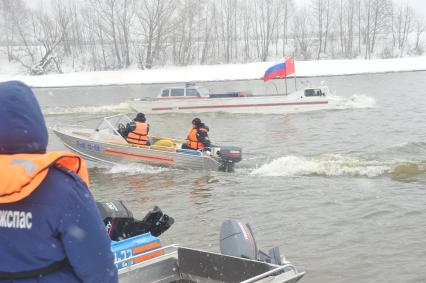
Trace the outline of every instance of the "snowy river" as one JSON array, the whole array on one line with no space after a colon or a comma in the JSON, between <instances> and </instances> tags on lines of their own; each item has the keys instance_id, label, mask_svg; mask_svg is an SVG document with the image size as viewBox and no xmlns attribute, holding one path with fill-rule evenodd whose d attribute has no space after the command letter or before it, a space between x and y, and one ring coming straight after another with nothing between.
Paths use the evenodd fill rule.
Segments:
<instances>
[{"instance_id":1,"label":"snowy river","mask_svg":"<svg viewBox=\"0 0 426 283\"><path fill-rule=\"evenodd\" d=\"M164 244L174 243L217 252L220 225L225 219L236 218L251 224L259 247L266 249L278 244L282 253L301 270L308 271L302 282L426 282L426 95L426 72L396 73L327 77L308 79L314 84L323 81L338 95L348 99L345 109L299 113L286 115L236 115L217 113L198 115L210 128L210 138L219 144L236 145L243 148L243 159L234 173L206 172L158 168L130 164L111 167L99 164L90 164L91 189L98 201L123 200L138 218L155 205L160 206L163 211L175 218L175 225L161 237ZM97 123L96 118L122 112L131 112L125 101L130 98L156 95L162 85L140 85L35 89L49 126L59 123L82 124L92 127ZM194 115L189 114L148 115L152 134L184 138ZM258 81L227 81L202 84L216 91L251 89L255 93L272 93L276 86ZM50 131L50 150L65 149L57 137ZM283 90L283 82L276 82L277 87ZM295 83L289 79L289 87Z\"/></svg>"}]
</instances>

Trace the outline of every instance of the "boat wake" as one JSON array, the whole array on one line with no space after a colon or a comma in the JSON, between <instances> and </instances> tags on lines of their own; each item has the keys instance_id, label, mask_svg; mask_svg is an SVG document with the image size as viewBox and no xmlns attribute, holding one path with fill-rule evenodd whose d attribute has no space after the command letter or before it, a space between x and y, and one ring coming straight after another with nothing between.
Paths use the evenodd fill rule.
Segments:
<instances>
[{"instance_id":1,"label":"boat wake","mask_svg":"<svg viewBox=\"0 0 426 283\"><path fill-rule=\"evenodd\" d=\"M142 175L140 174L147 175L156 174L162 172L170 170L170 169L163 167L155 167L143 164L138 164L134 163L136 164L120 164L114 165L111 167L103 167L106 169L106 173L111 174L117 174L130 176L135 175Z\"/></svg>"},{"instance_id":2,"label":"boat wake","mask_svg":"<svg viewBox=\"0 0 426 283\"><path fill-rule=\"evenodd\" d=\"M283 176L287 177L308 176L338 176L361 177L368 177L370 178L382 176L389 176L394 179L398 179L402 180L411 178L426 173L426 160L394 160L388 161L370 160L361 156L333 154L325 154L311 157L287 156L278 158L251 171L250 175L269 176Z\"/></svg>"},{"instance_id":3,"label":"boat wake","mask_svg":"<svg viewBox=\"0 0 426 283\"><path fill-rule=\"evenodd\" d=\"M336 108L337 109L357 109L372 108L376 107L376 99L365 94L354 94L348 98L345 98L336 96L332 96L331 95L330 100L335 102Z\"/></svg>"},{"instance_id":4,"label":"boat wake","mask_svg":"<svg viewBox=\"0 0 426 283\"><path fill-rule=\"evenodd\" d=\"M118 104L114 105L92 106L69 107L50 107L42 109L45 115L58 115L65 114L88 113L117 113L130 112L132 111L128 104L125 102Z\"/></svg>"}]
</instances>

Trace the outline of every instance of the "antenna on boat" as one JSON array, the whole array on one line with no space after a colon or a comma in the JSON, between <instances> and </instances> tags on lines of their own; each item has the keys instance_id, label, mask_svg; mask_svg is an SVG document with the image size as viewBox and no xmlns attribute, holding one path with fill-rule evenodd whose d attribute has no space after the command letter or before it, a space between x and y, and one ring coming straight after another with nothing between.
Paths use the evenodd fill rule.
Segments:
<instances>
[{"instance_id":1,"label":"antenna on boat","mask_svg":"<svg viewBox=\"0 0 426 283\"><path fill-rule=\"evenodd\" d=\"M276 90L276 94L279 95L278 89L275 83L271 80L271 82L274 86Z\"/></svg>"},{"instance_id":2,"label":"antenna on boat","mask_svg":"<svg viewBox=\"0 0 426 283\"><path fill-rule=\"evenodd\" d=\"M193 82L185 82L185 88L187 88L195 86L195 83Z\"/></svg>"}]
</instances>

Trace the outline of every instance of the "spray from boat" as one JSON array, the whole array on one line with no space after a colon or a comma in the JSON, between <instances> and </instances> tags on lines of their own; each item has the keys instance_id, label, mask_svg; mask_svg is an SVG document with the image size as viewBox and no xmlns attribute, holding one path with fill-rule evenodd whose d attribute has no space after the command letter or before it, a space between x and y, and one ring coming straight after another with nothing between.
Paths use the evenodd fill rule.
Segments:
<instances>
[{"instance_id":1,"label":"spray from boat","mask_svg":"<svg viewBox=\"0 0 426 283\"><path fill-rule=\"evenodd\" d=\"M396 156L391 159L382 160L378 154L321 154L313 156L301 156L289 155L276 158L252 170L249 175L256 176L278 176L289 177L312 176L347 177L362 177L373 178L387 176L393 179L404 181L422 175L426 174L426 160L417 159L413 157L400 157Z\"/></svg>"},{"instance_id":2,"label":"spray from boat","mask_svg":"<svg viewBox=\"0 0 426 283\"><path fill-rule=\"evenodd\" d=\"M66 114L93 113L97 114L110 113L124 113L133 111L126 102L123 102L118 104L112 105L89 106L66 107L47 107L42 110L45 115L61 115Z\"/></svg>"}]
</instances>

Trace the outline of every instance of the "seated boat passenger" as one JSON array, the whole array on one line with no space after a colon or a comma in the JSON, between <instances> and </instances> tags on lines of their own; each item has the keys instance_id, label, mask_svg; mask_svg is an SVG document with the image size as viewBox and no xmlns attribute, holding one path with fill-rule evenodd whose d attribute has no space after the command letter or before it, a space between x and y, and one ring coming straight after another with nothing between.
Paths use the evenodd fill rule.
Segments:
<instances>
[{"instance_id":1,"label":"seated boat passenger","mask_svg":"<svg viewBox=\"0 0 426 283\"><path fill-rule=\"evenodd\" d=\"M151 144L148 140L149 125L146 121L146 116L142 113L138 113L132 122L128 123L126 126L126 131L127 135L125 137L128 143L148 146Z\"/></svg>"},{"instance_id":2,"label":"seated boat passenger","mask_svg":"<svg viewBox=\"0 0 426 283\"><path fill-rule=\"evenodd\" d=\"M211 146L211 144L208 136L209 128L198 118L194 118L192 121L192 127L189 131L187 137L187 142L186 144L182 144L182 149L188 149L197 150L207 148Z\"/></svg>"}]
</instances>

